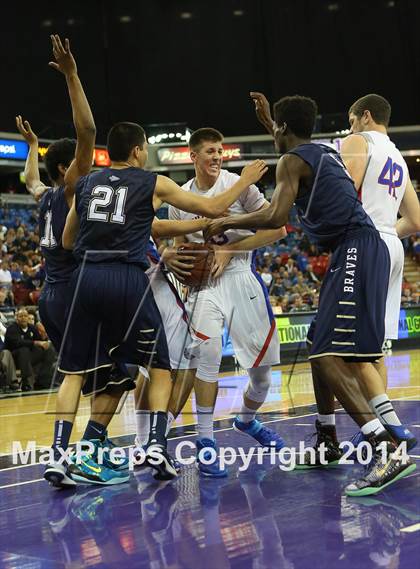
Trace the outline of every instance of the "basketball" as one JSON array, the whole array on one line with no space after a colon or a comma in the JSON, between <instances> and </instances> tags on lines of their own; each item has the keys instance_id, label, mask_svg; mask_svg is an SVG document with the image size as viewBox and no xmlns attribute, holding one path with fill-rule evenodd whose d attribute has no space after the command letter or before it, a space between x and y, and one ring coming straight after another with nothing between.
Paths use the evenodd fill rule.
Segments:
<instances>
[{"instance_id":1,"label":"basketball","mask_svg":"<svg viewBox=\"0 0 420 569\"><path fill-rule=\"evenodd\" d=\"M208 282L214 258L214 251L208 245L199 243L194 243L186 243L179 247L178 251L184 254L191 254L192 260L194 262L194 266L191 270L191 275L185 279L185 284L192 287L203 286Z\"/></svg>"}]
</instances>

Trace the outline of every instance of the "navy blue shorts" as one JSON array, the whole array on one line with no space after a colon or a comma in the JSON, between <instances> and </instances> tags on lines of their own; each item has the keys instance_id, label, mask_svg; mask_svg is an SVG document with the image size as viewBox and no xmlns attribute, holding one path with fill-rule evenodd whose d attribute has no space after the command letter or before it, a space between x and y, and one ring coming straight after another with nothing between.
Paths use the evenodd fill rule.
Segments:
<instances>
[{"instance_id":1,"label":"navy blue shorts","mask_svg":"<svg viewBox=\"0 0 420 569\"><path fill-rule=\"evenodd\" d=\"M330 355L340 356L352 362L374 361L382 355L382 346L385 334L385 311L390 269L390 259L387 246L375 230L362 230L357 234L347 239L337 247L332 256L330 265L322 283L318 312L308 332L308 342L310 346L309 359Z\"/></svg>"},{"instance_id":2,"label":"navy blue shorts","mask_svg":"<svg viewBox=\"0 0 420 569\"><path fill-rule=\"evenodd\" d=\"M104 264L88 263L76 270L72 277L70 285L73 292L68 314L68 325L59 366L60 371L67 374L83 374L110 367L115 363L140 365L146 368L150 367L170 370L168 349L161 317L152 293L148 277L142 269L135 265L115 262Z\"/></svg>"},{"instance_id":3,"label":"navy blue shorts","mask_svg":"<svg viewBox=\"0 0 420 569\"><path fill-rule=\"evenodd\" d=\"M68 305L71 298L71 290L68 282L60 282L58 283L46 283L40 296L38 304L41 321L44 326L48 336L57 352L60 353L66 322L66 317Z\"/></svg>"}]
</instances>

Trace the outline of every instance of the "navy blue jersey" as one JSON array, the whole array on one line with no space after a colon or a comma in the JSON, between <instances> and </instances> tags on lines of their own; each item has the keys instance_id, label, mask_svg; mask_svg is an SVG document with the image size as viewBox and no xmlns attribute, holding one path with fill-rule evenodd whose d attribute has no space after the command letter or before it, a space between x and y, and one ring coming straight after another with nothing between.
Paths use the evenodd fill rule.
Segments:
<instances>
[{"instance_id":1,"label":"navy blue jersey","mask_svg":"<svg viewBox=\"0 0 420 569\"><path fill-rule=\"evenodd\" d=\"M147 255L150 260L152 264L157 265L160 263L161 257L159 253L156 245L153 239L149 239L148 245L147 248Z\"/></svg>"},{"instance_id":2,"label":"navy blue jersey","mask_svg":"<svg viewBox=\"0 0 420 569\"><path fill-rule=\"evenodd\" d=\"M153 195L156 183L156 174L138 168L130 167L122 169L107 168L89 175L80 179L76 191L76 208L80 221L80 228L75 248L75 255L80 261L84 258L90 262L107 262L115 260L128 263L135 263L146 269L150 266L147 259L147 249L154 217L153 202Z\"/></svg>"},{"instance_id":3,"label":"navy blue jersey","mask_svg":"<svg viewBox=\"0 0 420 569\"><path fill-rule=\"evenodd\" d=\"M40 213L39 226L41 250L46 262L46 281L50 283L69 282L71 275L77 266L77 263L71 251L65 250L62 246L62 236L67 216L69 209L64 192L64 186L54 188L49 188L44 194L40 202Z\"/></svg>"},{"instance_id":4,"label":"navy blue jersey","mask_svg":"<svg viewBox=\"0 0 420 569\"><path fill-rule=\"evenodd\" d=\"M310 166L313 172L313 179L310 188L301 182L295 203L297 208L301 225L306 234L315 242L333 247L345 237L351 235L354 231L364 228L375 229L374 225L358 199L357 191L351 178L345 167L340 155L332 148L321 144L309 143L300 145L289 152L300 157Z\"/></svg>"}]
</instances>

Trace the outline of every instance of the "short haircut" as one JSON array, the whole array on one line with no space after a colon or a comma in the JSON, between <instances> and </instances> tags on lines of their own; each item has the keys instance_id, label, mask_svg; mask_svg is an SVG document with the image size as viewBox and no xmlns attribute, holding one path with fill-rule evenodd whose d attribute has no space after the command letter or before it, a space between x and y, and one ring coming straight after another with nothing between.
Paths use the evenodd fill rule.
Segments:
<instances>
[{"instance_id":1,"label":"short haircut","mask_svg":"<svg viewBox=\"0 0 420 569\"><path fill-rule=\"evenodd\" d=\"M114 125L109 131L107 139L107 148L111 161L127 161L134 147L138 146L142 149L146 140L145 130L138 124L130 122L121 122Z\"/></svg>"},{"instance_id":2,"label":"short haircut","mask_svg":"<svg viewBox=\"0 0 420 569\"><path fill-rule=\"evenodd\" d=\"M369 111L375 123L383 125L387 127L389 125L391 114L391 104L383 97L376 94L369 94L360 98L353 103L348 112L353 114L360 118L367 109Z\"/></svg>"},{"instance_id":3,"label":"short haircut","mask_svg":"<svg viewBox=\"0 0 420 569\"><path fill-rule=\"evenodd\" d=\"M193 132L189 140L189 146L191 150L198 151L201 145L205 142L223 142L223 136L221 132L213 128L206 127L204 128L200 128Z\"/></svg>"},{"instance_id":4,"label":"short haircut","mask_svg":"<svg viewBox=\"0 0 420 569\"><path fill-rule=\"evenodd\" d=\"M317 112L317 104L312 98L296 95L284 97L275 103L274 108L274 119L279 127L285 122L289 130L295 135L300 138L310 138L314 129Z\"/></svg>"},{"instance_id":5,"label":"short haircut","mask_svg":"<svg viewBox=\"0 0 420 569\"><path fill-rule=\"evenodd\" d=\"M76 142L74 139L64 138L50 144L44 157L44 163L51 181L57 182L60 176L60 172L58 167L60 163L65 167L69 167L75 156Z\"/></svg>"}]
</instances>

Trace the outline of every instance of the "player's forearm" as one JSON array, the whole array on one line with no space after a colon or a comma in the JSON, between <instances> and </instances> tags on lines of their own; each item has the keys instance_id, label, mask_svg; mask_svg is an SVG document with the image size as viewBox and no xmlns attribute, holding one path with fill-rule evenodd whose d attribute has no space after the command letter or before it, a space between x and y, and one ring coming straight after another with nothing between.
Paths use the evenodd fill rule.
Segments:
<instances>
[{"instance_id":1,"label":"player's forearm","mask_svg":"<svg viewBox=\"0 0 420 569\"><path fill-rule=\"evenodd\" d=\"M230 251L251 251L271 244L283 238L288 234L283 226L281 229L265 230L258 230L255 234L233 243L223 246L223 249L227 249Z\"/></svg>"},{"instance_id":2,"label":"player's forearm","mask_svg":"<svg viewBox=\"0 0 420 569\"><path fill-rule=\"evenodd\" d=\"M27 189L31 194L35 196L35 188L41 183L40 178L38 160L38 142L30 144L29 149L28 155L26 160L24 174L25 178L25 182Z\"/></svg>"},{"instance_id":3,"label":"player's forearm","mask_svg":"<svg viewBox=\"0 0 420 569\"><path fill-rule=\"evenodd\" d=\"M85 133L96 134L96 128L93 116L81 82L77 74L74 74L66 76L66 80L73 113L73 121L78 138Z\"/></svg>"},{"instance_id":4,"label":"player's forearm","mask_svg":"<svg viewBox=\"0 0 420 569\"><path fill-rule=\"evenodd\" d=\"M79 219L77 214L73 202L73 204L68 214L63 232L62 239L62 244L64 249L69 250L73 249L76 241L80 226Z\"/></svg>"},{"instance_id":5,"label":"player's forearm","mask_svg":"<svg viewBox=\"0 0 420 569\"><path fill-rule=\"evenodd\" d=\"M266 129L269 135L270 134L274 139L274 124L275 124L273 120L265 120L262 124Z\"/></svg>"},{"instance_id":6,"label":"player's forearm","mask_svg":"<svg viewBox=\"0 0 420 569\"><path fill-rule=\"evenodd\" d=\"M208 211L204 214L211 218L220 217L232 205L249 186L249 184L240 177L235 184L231 188L215 197L211 198L203 198L208 202Z\"/></svg>"},{"instance_id":7,"label":"player's forearm","mask_svg":"<svg viewBox=\"0 0 420 569\"><path fill-rule=\"evenodd\" d=\"M274 229L283 227L287 221L287 213L277 212L270 206L270 207L260 210L256 212L242 215L233 216L229 216L223 220L222 227L223 231L230 229Z\"/></svg>"},{"instance_id":8,"label":"player's forearm","mask_svg":"<svg viewBox=\"0 0 420 569\"><path fill-rule=\"evenodd\" d=\"M404 238L416 233L420 231L420 219L411 219L405 216L403 216L397 221L396 228L397 233L399 238Z\"/></svg>"},{"instance_id":9,"label":"player's forearm","mask_svg":"<svg viewBox=\"0 0 420 569\"><path fill-rule=\"evenodd\" d=\"M167 238L187 235L188 234L203 230L206 224L206 218L201 218L196 220L154 220L152 227L152 236L158 238Z\"/></svg>"}]
</instances>

